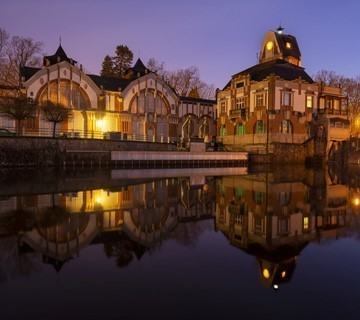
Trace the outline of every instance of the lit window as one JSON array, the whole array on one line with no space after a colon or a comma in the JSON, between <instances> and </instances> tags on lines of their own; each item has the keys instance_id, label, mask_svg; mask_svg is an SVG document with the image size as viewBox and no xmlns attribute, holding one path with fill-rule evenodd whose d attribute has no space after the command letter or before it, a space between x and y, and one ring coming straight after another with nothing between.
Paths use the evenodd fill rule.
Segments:
<instances>
[{"instance_id":1,"label":"lit window","mask_svg":"<svg viewBox=\"0 0 360 320\"><path fill-rule=\"evenodd\" d=\"M309 217L304 217L303 220L303 228L304 230L308 230L309 228Z\"/></svg>"},{"instance_id":2,"label":"lit window","mask_svg":"<svg viewBox=\"0 0 360 320\"><path fill-rule=\"evenodd\" d=\"M291 47L291 43L287 42L286 43L286 48L290 49Z\"/></svg>"},{"instance_id":3,"label":"lit window","mask_svg":"<svg viewBox=\"0 0 360 320\"><path fill-rule=\"evenodd\" d=\"M264 278L268 279L270 276L269 270L265 268L264 267L263 274Z\"/></svg>"},{"instance_id":4,"label":"lit window","mask_svg":"<svg viewBox=\"0 0 360 320\"><path fill-rule=\"evenodd\" d=\"M308 96L310 95L306 96L306 107L309 108L313 108L313 96Z\"/></svg>"}]
</instances>

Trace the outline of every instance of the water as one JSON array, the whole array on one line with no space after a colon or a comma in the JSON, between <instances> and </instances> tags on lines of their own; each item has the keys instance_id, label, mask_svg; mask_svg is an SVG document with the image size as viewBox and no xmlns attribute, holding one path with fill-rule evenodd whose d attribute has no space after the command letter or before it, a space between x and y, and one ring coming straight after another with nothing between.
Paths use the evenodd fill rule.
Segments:
<instances>
[{"instance_id":1,"label":"water","mask_svg":"<svg viewBox=\"0 0 360 320\"><path fill-rule=\"evenodd\" d=\"M330 168L321 169L289 168L283 167L268 173L257 167L249 171L222 169L183 170L137 171L72 171L66 172L44 171L2 171L0 188L0 319L112 319L116 318L183 319L209 318L218 319L234 317L246 319L268 316L272 319L360 319L360 314L357 305L360 294L360 210L359 175L357 167L347 171Z\"/></svg>"}]
</instances>

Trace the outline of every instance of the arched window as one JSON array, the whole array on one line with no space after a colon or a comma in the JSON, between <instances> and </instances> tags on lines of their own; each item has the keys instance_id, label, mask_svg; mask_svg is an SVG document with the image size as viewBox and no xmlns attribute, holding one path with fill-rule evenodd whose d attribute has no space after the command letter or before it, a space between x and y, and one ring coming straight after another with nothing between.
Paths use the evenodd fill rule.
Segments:
<instances>
[{"instance_id":1,"label":"arched window","mask_svg":"<svg viewBox=\"0 0 360 320\"><path fill-rule=\"evenodd\" d=\"M293 132L293 126L290 120L282 120L280 124L279 131L281 133L292 134Z\"/></svg>"},{"instance_id":2,"label":"arched window","mask_svg":"<svg viewBox=\"0 0 360 320\"><path fill-rule=\"evenodd\" d=\"M48 101L55 104L59 103L66 107L83 110L90 109L90 101L88 97L85 92L81 89L79 85L74 83L71 90L69 81L60 81L60 83L56 82L50 83L49 87L45 86L44 87L38 98L40 105L45 105Z\"/></svg>"},{"instance_id":3,"label":"arched window","mask_svg":"<svg viewBox=\"0 0 360 320\"><path fill-rule=\"evenodd\" d=\"M241 123L238 123L235 127L235 135L241 135L246 133L245 130L245 125Z\"/></svg>"},{"instance_id":4,"label":"arched window","mask_svg":"<svg viewBox=\"0 0 360 320\"><path fill-rule=\"evenodd\" d=\"M254 133L257 134L261 134L265 133L265 125L263 121L262 120L258 120L255 124L254 129Z\"/></svg>"},{"instance_id":5,"label":"arched window","mask_svg":"<svg viewBox=\"0 0 360 320\"><path fill-rule=\"evenodd\" d=\"M227 126L223 125L219 128L219 135L222 136L226 136L227 132L226 127Z\"/></svg>"},{"instance_id":6,"label":"arched window","mask_svg":"<svg viewBox=\"0 0 360 320\"><path fill-rule=\"evenodd\" d=\"M201 125L200 124L199 131L199 136L200 138L204 138L205 136L210 134L210 127L208 122L206 118L205 118Z\"/></svg>"}]
</instances>

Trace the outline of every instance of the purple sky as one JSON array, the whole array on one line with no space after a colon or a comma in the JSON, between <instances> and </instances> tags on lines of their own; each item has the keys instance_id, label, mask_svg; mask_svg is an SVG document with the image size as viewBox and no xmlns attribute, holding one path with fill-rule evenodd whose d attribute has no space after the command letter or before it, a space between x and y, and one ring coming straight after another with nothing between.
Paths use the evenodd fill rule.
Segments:
<instances>
[{"instance_id":1,"label":"purple sky","mask_svg":"<svg viewBox=\"0 0 360 320\"><path fill-rule=\"evenodd\" d=\"M321 69L331 70L349 77L360 75L360 43L359 39L360 23L360 1L354 0L335 1L331 0L237 0L183 0L179 1L163 0L104 0L100 1L72 0L50 1L46 0L2 0L0 6L0 26L13 35L25 36L44 43L44 49L47 54L53 54L58 47L60 35L62 39L62 45L69 57L73 58L83 65L89 73L99 74L103 59L106 54L113 55L116 45L125 43L134 53L134 61L140 56L145 64L152 57L165 62L166 68L172 70L193 65L198 67L203 80L220 88L226 84L232 75L257 63L256 54L260 49L263 37L268 30L275 30L280 22L285 29L284 33L296 36L302 53L302 64L311 76Z\"/></svg>"}]
</instances>

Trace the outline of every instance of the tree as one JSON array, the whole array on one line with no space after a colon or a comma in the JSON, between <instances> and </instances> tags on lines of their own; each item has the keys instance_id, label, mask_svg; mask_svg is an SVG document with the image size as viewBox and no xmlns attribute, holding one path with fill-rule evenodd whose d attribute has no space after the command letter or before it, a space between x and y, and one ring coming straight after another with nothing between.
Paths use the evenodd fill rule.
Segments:
<instances>
[{"instance_id":1,"label":"tree","mask_svg":"<svg viewBox=\"0 0 360 320\"><path fill-rule=\"evenodd\" d=\"M199 69L194 66L189 67L185 69L179 69L174 71L170 71L166 70L164 62L160 62L153 58L150 58L147 64L148 69L155 73L171 86L180 96L193 97L199 97L205 99L215 99L215 85L210 85L205 82L201 80L200 75Z\"/></svg>"},{"instance_id":2,"label":"tree","mask_svg":"<svg viewBox=\"0 0 360 320\"><path fill-rule=\"evenodd\" d=\"M115 77L114 63L112 59L109 55L106 55L104 59L102 64L102 68L100 74L101 76L114 77Z\"/></svg>"},{"instance_id":3,"label":"tree","mask_svg":"<svg viewBox=\"0 0 360 320\"><path fill-rule=\"evenodd\" d=\"M10 37L8 33L3 29L0 28L0 83L5 85L18 86L19 84L19 70L20 66L26 66L24 65L35 67L41 66L41 58L43 50L43 43L35 41L31 38L27 38L16 36Z\"/></svg>"},{"instance_id":4,"label":"tree","mask_svg":"<svg viewBox=\"0 0 360 320\"><path fill-rule=\"evenodd\" d=\"M46 105L42 106L41 105L42 117L48 121L53 123L53 137L55 137L56 129L56 125L63 122L68 120L68 119L72 118L73 114L72 110L60 104L55 104L49 101Z\"/></svg>"},{"instance_id":5,"label":"tree","mask_svg":"<svg viewBox=\"0 0 360 320\"><path fill-rule=\"evenodd\" d=\"M0 101L0 114L10 117L17 121L18 135L22 134L21 133L21 121L34 117L36 109L36 105L31 98L27 98L25 95L21 95L17 97L12 97L2 98Z\"/></svg>"},{"instance_id":6,"label":"tree","mask_svg":"<svg viewBox=\"0 0 360 320\"><path fill-rule=\"evenodd\" d=\"M125 71L129 69L131 67L133 60L133 53L127 46L123 45L120 45L116 47L115 55L116 54L113 58L114 68L116 78L117 77L122 77L125 73Z\"/></svg>"}]
</instances>

